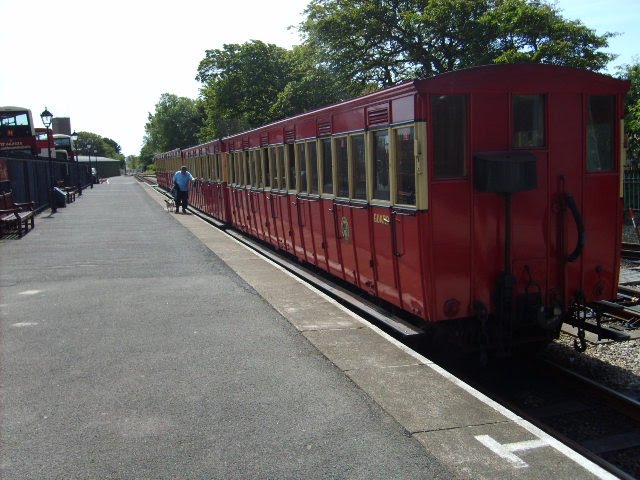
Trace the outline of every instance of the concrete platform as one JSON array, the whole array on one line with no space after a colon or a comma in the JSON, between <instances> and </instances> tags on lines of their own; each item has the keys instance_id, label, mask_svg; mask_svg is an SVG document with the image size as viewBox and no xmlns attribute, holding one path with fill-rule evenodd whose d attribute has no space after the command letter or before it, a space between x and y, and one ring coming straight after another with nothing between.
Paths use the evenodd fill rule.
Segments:
<instances>
[{"instance_id":1,"label":"concrete platform","mask_svg":"<svg viewBox=\"0 0 640 480\"><path fill-rule=\"evenodd\" d=\"M36 218L36 229L20 240L0 241L0 283L2 323L2 412L0 464L2 478L359 478L570 479L615 478L579 455L351 313L338 304L193 215L166 213L163 195L127 176L97 186L60 214Z\"/></svg>"}]
</instances>

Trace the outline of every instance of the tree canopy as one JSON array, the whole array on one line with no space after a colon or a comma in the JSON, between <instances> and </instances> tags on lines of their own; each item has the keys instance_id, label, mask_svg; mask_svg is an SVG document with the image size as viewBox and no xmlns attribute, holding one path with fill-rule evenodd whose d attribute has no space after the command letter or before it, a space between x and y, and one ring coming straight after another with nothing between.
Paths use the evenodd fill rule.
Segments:
<instances>
[{"instance_id":1,"label":"tree canopy","mask_svg":"<svg viewBox=\"0 0 640 480\"><path fill-rule=\"evenodd\" d=\"M196 79L202 83L201 94L206 114L205 126L201 132L201 138L216 138L248 129L303 111L338 101L354 94L351 82L318 61L315 49L311 46L298 46L289 51L275 45L253 40L242 44L227 44L221 49L206 51L206 56L200 63Z\"/></svg>"},{"instance_id":2,"label":"tree canopy","mask_svg":"<svg viewBox=\"0 0 640 480\"><path fill-rule=\"evenodd\" d=\"M91 132L82 131L77 133L78 137L76 144L76 148L79 154L82 155L100 156L115 159L124 160L124 157L121 153L121 146L113 140Z\"/></svg>"},{"instance_id":3,"label":"tree canopy","mask_svg":"<svg viewBox=\"0 0 640 480\"><path fill-rule=\"evenodd\" d=\"M204 84L201 91L207 117L204 133L214 137L221 136L263 124L270 120L269 111L274 101L287 84L292 69L287 59L287 49L254 40L243 44L225 44L223 49L207 50L204 58L200 63L196 79Z\"/></svg>"},{"instance_id":4,"label":"tree canopy","mask_svg":"<svg viewBox=\"0 0 640 480\"><path fill-rule=\"evenodd\" d=\"M570 21L563 18L556 7L543 0L312 0L306 11L307 18L299 27L306 41L321 50L328 64L364 84L372 82L380 86L389 86L403 79L429 76L476 65L522 61L559 64L598 70L603 69L613 56L599 50L607 46L612 33L598 35L579 21Z\"/></svg>"},{"instance_id":5,"label":"tree canopy","mask_svg":"<svg viewBox=\"0 0 640 480\"><path fill-rule=\"evenodd\" d=\"M199 138L198 134L203 124L204 112L200 101L174 95L164 92L156 105L154 114L149 113L147 122L145 126L145 135L140 157L144 165L151 163L155 153L167 151L177 148L182 148L199 144Z\"/></svg>"},{"instance_id":6,"label":"tree canopy","mask_svg":"<svg viewBox=\"0 0 640 480\"><path fill-rule=\"evenodd\" d=\"M620 77L631 82L631 87L626 98L625 127L628 139L628 158L636 162L640 162L640 58L636 57L633 64L625 66L619 69L619 73Z\"/></svg>"}]
</instances>

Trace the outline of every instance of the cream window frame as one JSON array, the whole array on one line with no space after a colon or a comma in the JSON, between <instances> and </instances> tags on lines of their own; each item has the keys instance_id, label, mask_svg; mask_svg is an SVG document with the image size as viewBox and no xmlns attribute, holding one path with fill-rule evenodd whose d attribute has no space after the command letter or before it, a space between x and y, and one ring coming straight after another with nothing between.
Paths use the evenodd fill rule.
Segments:
<instances>
[{"instance_id":1,"label":"cream window frame","mask_svg":"<svg viewBox=\"0 0 640 480\"><path fill-rule=\"evenodd\" d=\"M369 153L370 149L369 144L369 132L360 132L349 135L349 139L348 146L349 150L348 154L350 161L350 199L352 200L369 202L371 198L371 189L372 191L370 176L370 168ZM354 154L355 149L353 140L355 136L362 137L364 147L365 189L365 198L355 198L356 189L355 186L355 177L356 171L355 166L356 164Z\"/></svg>"},{"instance_id":2,"label":"cream window frame","mask_svg":"<svg viewBox=\"0 0 640 480\"><path fill-rule=\"evenodd\" d=\"M323 137L318 139L317 144L318 181L319 187L319 193L322 198L335 198L335 182L336 178L335 171L335 162L334 160L335 156L334 151L335 147L335 143L332 137ZM329 152L331 167L331 176L332 192L324 192L325 181L324 177L326 160L325 155L326 151L324 147L325 143L329 139Z\"/></svg>"},{"instance_id":3,"label":"cream window frame","mask_svg":"<svg viewBox=\"0 0 640 480\"><path fill-rule=\"evenodd\" d=\"M307 174L307 193L311 195L319 195L321 190L320 178L319 165L319 147L317 139L305 141L305 151ZM311 149L311 145L315 145L315 174L316 180L315 193L311 187L312 183L310 178L311 166L311 157L310 153Z\"/></svg>"},{"instance_id":4,"label":"cream window frame","mask_svg":"<svg viewBox=\"0 0 640 480\"><path fill-rule=\"evenodd\" d=\"M295 142L294 152L295 156L296 186L295 190L297 193L308 194L308 175L307 150L305 141ZM304 160L305 171L304 180L304 185L302 185L303 180L302 177L302 173L301 164ZM304 159L300 159L300 151L304 152Z\"/></svg>"},{"instance_id":5,"label":"cream window frame","mask_svg":"<svg viewBox=\"0 0 640 480\"><path fill-rule=\"evenodd\" d=\"M416 125L412 122L411 124L407 124L391 127L391 135L390 139L391 145L390 150L393 154L390 160L391 182L391 201L393 205L397 205L409 207L414 207L417 205L409 204L402 204L398 203L398 186L397 182L398 164L398 156L397 133L400 130L407 128L413 128L413 141L414 173L413 177L414 181L414 191L416 203L418 197L417 184L416 151Z\"/></svg>"},{"instance_id":6,"label":"cream window frame","mask_svg":"<svg viewBox=\"0 0 640 480\"><path fill-rule=\"evenodd\" d=\"M338 135L332 138L333 175L334 179L334 189L335 197L340 198L345 198L352 199L352 182L351 180L353 171L352 167L351 148L351 142L350 135ZM347 186L347 196L342 196L338 195L339 175L343 170L338 168L339 161L338 156L338 141L345 138L346 142L346 151L347 155L346 162Z\"/></svg>"},{"instance_id":7,"label":"cream window frame","mask_svg":"<svg viewBox=\"0 0 640 480\"><path fill-rule=\"evenodd\" d=\"M368 131L368 141L366 142L367 174L367 201L375 203L377 205L392 206L392 194L393 190L391 165L393 157L393 150L391 138L391 128L379 128ZM389 148L388 159L389 169L388 173L389 177L389 200L374 198L374 149L375 132L386 131L389 139Z\"/></svg>"}]
</instances>

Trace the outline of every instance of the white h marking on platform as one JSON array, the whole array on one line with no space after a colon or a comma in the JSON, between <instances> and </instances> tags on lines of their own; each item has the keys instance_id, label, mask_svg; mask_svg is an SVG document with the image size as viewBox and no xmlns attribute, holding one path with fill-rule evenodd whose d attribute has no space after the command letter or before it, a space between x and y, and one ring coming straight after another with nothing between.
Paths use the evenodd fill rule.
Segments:
<instances>
[{"instance_id":1,"label":"white h marking on platform","mask_svg":"<svg viewBox=\"0 0 640 480\"><path fill-rule=\"evenodd\" d=\"M501 444L488 435L480 435L474 437L481 443L498 455L512 463L515 468L528 468L529 465L512 453L518 451L523 451L542 447L549 446L547 442L541 439L507 444Z\"/></svg>"}]
</instances>

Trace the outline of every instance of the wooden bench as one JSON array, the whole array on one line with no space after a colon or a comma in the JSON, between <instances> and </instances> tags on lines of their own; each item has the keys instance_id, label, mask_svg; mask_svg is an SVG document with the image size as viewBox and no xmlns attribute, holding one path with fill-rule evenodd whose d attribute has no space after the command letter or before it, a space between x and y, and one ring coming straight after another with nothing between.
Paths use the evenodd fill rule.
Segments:
<instances>
[{"instance_id":1,"label":"wooden bench","mask_svg":"<svg viewBox=\"0 0 640 480\"><path fill-rule=\"evenodd\" d=\"M66 197L66 204L74 202L76 198L76 194L78 193L78 188L76 187L65 186L63 181L58 181L58 188L64 192Z\"/></svg>"},{"instance_id":2,"label":"wooden bench","mask_svg":"<svg viewBox=\"0 0 640 480\"><path fill-rule=\"evenodd\" d=\"M20 238L28 231L30 221L32 230L35 227L34 218L35 214L34 209L35 207L34 202L19 203L15 203L12 198L12 194L11 191L0 193L0 236L3 232L4 227L16 227Z\"/></svg>"},{"instance_id":3,"label":"wooden bench","mask_svg":"<svg viewBox=\"0 0 640 480\"><path fill-rule=\"evenodd\" d=\"M65 192L67 200L67 203L71 203L75 201L77 192L77 189L72 187L64 187L61 189Z\"/></svg>"}]
</instances>

